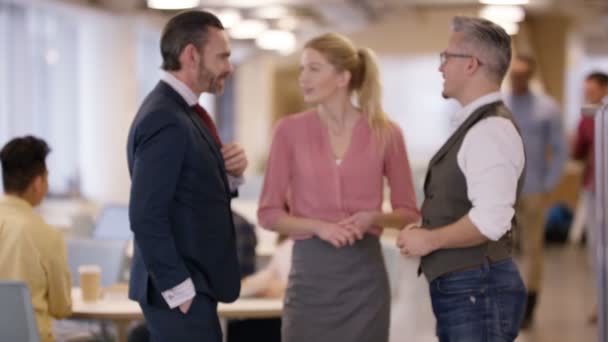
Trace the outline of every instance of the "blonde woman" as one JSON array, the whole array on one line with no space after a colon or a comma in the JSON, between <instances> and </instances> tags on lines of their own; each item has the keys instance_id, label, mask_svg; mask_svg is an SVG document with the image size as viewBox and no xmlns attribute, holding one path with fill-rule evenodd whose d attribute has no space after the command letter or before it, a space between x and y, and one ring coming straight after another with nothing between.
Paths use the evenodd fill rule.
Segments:
<instances>
[{"instance_id":1,"label":"blonde woman","mask_svg":"<svg viewBox=\"0 0 608 342\"><path fill-rule=\"evenodd\" d=\"M257 217L264 227L295 238L291 269L286 293L281 336L285 342L362 341L378 342L388 340L390 303L389 286L379 240L382 227L401 227L418 219L411 172L401 131L385 114L380 103L381 93L378 66L370 49L357 49L346 37L331 33L314 38L306 44L301 57L301 70L299 81L305 101L316 108L309 111L289 116L278 123L275 131ZM388 180L393 211L382 212L384 177Z\"/></svg>"}]
</instances>

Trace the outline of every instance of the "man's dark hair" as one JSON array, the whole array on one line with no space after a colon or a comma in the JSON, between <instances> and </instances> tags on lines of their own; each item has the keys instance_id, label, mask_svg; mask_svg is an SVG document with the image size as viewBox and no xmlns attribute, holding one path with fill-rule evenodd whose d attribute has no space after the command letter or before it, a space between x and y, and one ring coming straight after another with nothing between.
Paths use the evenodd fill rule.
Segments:
<instances>
[{"instance_id":1,"label":"man's dark hair","mask_svg":"<svg viewBox=\"0 0 608 342\"><path fill-rule=\"evenodd\" d=\"M162 69L169 71L176 71L181 69L179 57L184 48L189 44L193 44L199 51L206 44L207 38L208 28L212 27L223 30L224 28L221 22L216 16L211 13L203 11L191 11L182 12L171 18L164 28L162 34L160 47L163 60Z\"/></svg>"},{"instance_id":2,"label":"man's dark hair","mask_svg":"<svg viewBox=\"0 0 608 342\"><path fill-rule=\"evenodd\" d=\"M50 152L50 148L44 140L31 136L26 136L13 139L6 144L0 152L0 157L2 168L2 174L4 187L4 191L8 193L15 193L20 194L27 190L28 186L31 184L35 177L42 175L47 171L45 159Z\"/></svg>"},{"instance_id":3,"label":"man's dark hair","mask_svg":"<svg viewBox=\"0 0 608 342\"><path fill-rule=\"evenodd\" d=\"M594 81L600 85L602 87L608 87L608 76L607 74L602 72L596 71L597 72L593 72L586 77L586 80L590 81Z\"/></svg>"}]
</instances>

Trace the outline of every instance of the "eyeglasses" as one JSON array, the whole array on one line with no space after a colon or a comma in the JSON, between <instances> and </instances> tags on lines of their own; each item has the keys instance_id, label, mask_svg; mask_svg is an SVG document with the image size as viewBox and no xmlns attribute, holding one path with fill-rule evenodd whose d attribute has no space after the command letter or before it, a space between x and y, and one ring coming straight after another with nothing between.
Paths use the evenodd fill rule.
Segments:
<instances>
[{"instance_id":1,"label":"eyeglasses","mask_svg":"<svg viewBox=\"0 0 608 342\"><path fill-rule=\"evenodd\" d=\"M444 65L447 61L447 59L451 57L456 58L472 58L476 59L479 65L483 65L483 63L476 57L472 55L468 54L463 54L451 53L444 51L439 54L440 58L440 65Z\"/></svg>"}]
</instances>

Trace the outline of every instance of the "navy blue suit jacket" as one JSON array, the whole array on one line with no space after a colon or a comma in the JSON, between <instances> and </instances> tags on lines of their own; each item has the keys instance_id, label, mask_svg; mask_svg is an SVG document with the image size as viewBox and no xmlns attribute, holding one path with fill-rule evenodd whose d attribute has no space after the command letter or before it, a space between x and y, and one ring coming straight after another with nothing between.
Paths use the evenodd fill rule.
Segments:
<instances>
[{"instance_id":1,"label":"navy blue suit jacket","mask_svg":"<svg viewBox=\"0 0 608 342\"><path fill-rule=\"evenodd\" d=\"M130 277L129 296L132 300L160 307L169 307L160 294L191 277L198 293L204 293L216 301L229 302L236 300L240 291L240 275L236 249L235 235L230 205L231 196L221 153L210 132L181 96L167 84L161 81L143 102L133 122L128 136L127 151L129 170L132 182L129 209L130 224L134 235L134 253Z\"/></svg>"}]
</instances>

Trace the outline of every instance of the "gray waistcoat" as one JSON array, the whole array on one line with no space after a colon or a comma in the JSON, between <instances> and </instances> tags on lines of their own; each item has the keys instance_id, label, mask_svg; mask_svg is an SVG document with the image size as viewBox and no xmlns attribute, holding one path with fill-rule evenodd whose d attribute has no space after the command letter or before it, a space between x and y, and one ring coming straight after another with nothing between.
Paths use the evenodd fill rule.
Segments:
<instances>
[{"instance_id":1,"label":"gray waistcoat","mask_svg":"<svg viewBox=\"0 0 608 342\"><path fill-rule=\"evenodd\" d=\"M513 121L511 114L502 102L495 102L481 107L468 117L464 123L453 134L430 161L424 184L425 199L422 205L422 226L427 229L434 229L456 222L468 213L473 206L468 198L466 180L457 163L457 155L468 130L482 119L493 116L499 116L509 119L517 127ZM505 259L511 256L512 236L511 232L516 223L514 214L511 229L497 241L492 241L473 247L437 250L421 259L421 270L425 275L429 282L444 274L467 269L482 264L486 257L493 261ZM517 188L517 198L519 198L525 172L525 169L518 181ZM485 156L477 156L481 159Z\"/></svg>"}]
</instances>

